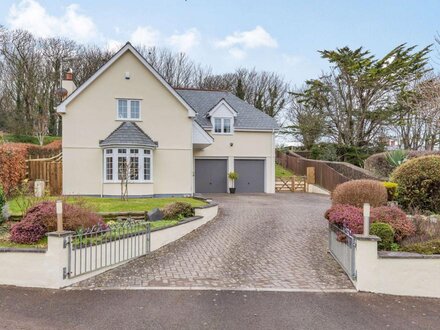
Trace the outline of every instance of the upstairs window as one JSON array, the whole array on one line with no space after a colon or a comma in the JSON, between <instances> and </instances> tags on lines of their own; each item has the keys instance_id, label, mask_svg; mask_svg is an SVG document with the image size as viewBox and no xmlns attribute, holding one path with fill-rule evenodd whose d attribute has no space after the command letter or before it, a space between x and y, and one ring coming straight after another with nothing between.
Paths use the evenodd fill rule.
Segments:
<instances>
[{"instance_id":1,"label":"upstairs window","mask_svg":"<svg viewBox=\"0 0 440 330\"><path fill-rule=\"evenodd\" d=\"M117 102L117 119L120 120L140 120L141 116L140 115L140 100L118 99Z\"/></svg>"},{"instance_id":2,"label":"upstairs window","mask_svg":"<svg viewBox=\"0 0 440 330\"><path fill-rule=\"evenodd\" d=\"M230 134L232 130L232 122L231 118L214 118L214 133L219 134Z\"/></svg>"}]
</instances>

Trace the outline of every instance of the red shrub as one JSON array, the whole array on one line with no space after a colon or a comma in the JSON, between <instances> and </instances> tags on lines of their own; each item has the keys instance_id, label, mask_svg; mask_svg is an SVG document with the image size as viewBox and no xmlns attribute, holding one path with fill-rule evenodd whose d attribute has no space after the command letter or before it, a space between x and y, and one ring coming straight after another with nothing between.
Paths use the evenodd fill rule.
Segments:
<instances>
[{"instance_id":1,"label":"red shrub","mask_svg":"<svg viewBox=\"0 0 440 330\"><path fill-rule=\"evenodd\" d=\"M24 143L5 143L0 145L0 184L3 188L6 195L10 195L20 184L25 177L26 173L26 159L29 157L51 157L61 152L61 140L57 140L43 147L36 145Z\"/></svg>"},{"instance_id":2,"label":"red shrub","mask_svg":"<svg viewBox=\"0 0 440 330\"><path fill-rule=\"evenodd\" d=\"M36 205L29 210L21 221L13 226L12 227L10 232L12 241L25 244L37 242L47 233L56 230L56 207L55 202L47 202L47 201ZM63 220L65 230L77 230L81 228L89 228L97 225L105 228L106 226L101 217L95 213L75 205L63 203Z\"/></svg>"},{"instance_id":3,"label":"red shrub","mask_svg":"<svg viewBox=\"0 0 440 330\"><path fill-rule=\"evenodd\" d=\"M27 149L26 144L14 143L7 143L0 145L0 183L2 186L6 195L10 195L13 190L17 187L25 177L26 173L26 165Z\"/></svg>"},{"instance_id":4,"label":"red shrub","mask_svg":"<svg viewBox=\"0 0 440 330\"><path fill-rule=\"evenodd\" d=\"M336 204L331 207L325 214L325 218L332 224L334 224L341 228L345 228L349 229L351 233L356 234L361 234L363 231L363 214L361 209L350 205Z\"/></svg>"},{"instance_id":5,"label":"red shrub","mask_svg":"<svg viewBox=\"0 0 440 330\"><path fill-rule=\"evenodd\" d=\"M416 229L413 223L407 216L400 208L396 207L383 206L371 209L371 222L382 222L387 223L391 225L395 231L395 241L399 242L406 237L414 234Z\"/></svg>"}]
</instances>

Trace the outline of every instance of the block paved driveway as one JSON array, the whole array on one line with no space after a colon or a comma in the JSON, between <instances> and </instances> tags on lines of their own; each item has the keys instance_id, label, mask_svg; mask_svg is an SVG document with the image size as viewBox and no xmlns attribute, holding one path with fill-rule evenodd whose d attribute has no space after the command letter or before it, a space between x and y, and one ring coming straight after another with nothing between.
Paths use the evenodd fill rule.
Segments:
<instances>
[{"instance_id":1,"label":"block paved driveway","mask_svg":"<svg viewBox=\"0 0 440 330\"><path fill-rule=\"evenodd\" d=\"M322 213L330 206L329 197L302 193L284 193L272 195L255 194L251 195L209 195L221 205L218 217L185 237L148 255L75 285L79 287L107 288L160 287L209 288L295 290L328 290L353 289L352 285L340 267L327 252L327 225Z\"/></svg>"}]
</instances>

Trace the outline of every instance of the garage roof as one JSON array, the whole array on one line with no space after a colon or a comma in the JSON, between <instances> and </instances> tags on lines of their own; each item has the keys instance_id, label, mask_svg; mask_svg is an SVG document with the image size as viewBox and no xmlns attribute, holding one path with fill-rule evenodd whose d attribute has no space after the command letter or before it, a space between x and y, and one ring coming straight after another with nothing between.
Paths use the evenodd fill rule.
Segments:
<instances>
[{"instance_id":1,"label":"garage roof","mask_svg":"<svg viewBox=\"0 0 440 330\"><path fill-rule=\"evenodd\" d=\"M233 94L226 91L217 91L193 89L182 89L176 88L176 90L181 97L197 112L196 117L196 121L204 128L212 128L211 122L207 115L209 111L224 99L238 114L234 121L234 129L259 130L278 130L279 126L274 119Z\"/></svg>"}]
</instances>

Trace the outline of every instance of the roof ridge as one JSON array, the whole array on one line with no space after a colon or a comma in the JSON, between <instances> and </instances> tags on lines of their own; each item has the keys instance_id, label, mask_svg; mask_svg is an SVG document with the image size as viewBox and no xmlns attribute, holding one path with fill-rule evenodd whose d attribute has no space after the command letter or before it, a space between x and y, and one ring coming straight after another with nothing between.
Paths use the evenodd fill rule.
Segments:
<instances>
[{"instance_id":1,"label":"roof ridge","mask_svg":"<svg viewBox=\"0 0 440 330\"><path fill-rule=\"evenodd\" d=\"M123 122L126 123L131 123L135 127L143 134L149 139L154 142L152 138L145 132L134 122L128 121Z\"/></svg>"},{"instance_id":2,"label":"roof ridge","mask_svg":"<svg viewBox=\"0 0 440 330\"><path fill-rule=\"evenodd\" d=\"M230 93L230 91L222 89L213 89L205 88L187 87L172 87L176 90L187 90L198 91L215 92L223 92Z\"/></svg>"}]
</instances>

